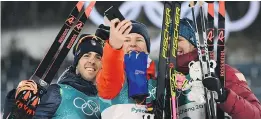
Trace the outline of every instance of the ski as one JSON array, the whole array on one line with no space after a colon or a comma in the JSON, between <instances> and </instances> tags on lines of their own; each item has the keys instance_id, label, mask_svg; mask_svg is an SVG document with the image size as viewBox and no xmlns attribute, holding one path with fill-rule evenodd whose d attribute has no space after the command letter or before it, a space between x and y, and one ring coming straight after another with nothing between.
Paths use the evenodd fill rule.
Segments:
<instances>
[{"instance_id":1,"label":"ski","mask_svg":"<svg viewBox=\"0 0 261 119\"><path fill-rule=\"evenodd\" d=\"M190 5L192 12L192 17L193 21L192 19L194 26L195 24L194 28L195 26L194 30L195 28L195 34L197 43L197 47L199 59L199 61L203 61L202 57L202 53L200 45L199 35L197 25L196 17L195 16L194 7L196 2L191 1L189 5ZM202 64L201 65L202 67Z\"/></svg>"},{"instance_id":2,"label":"ski","mask_svg":"<svg viewBox=\"0 0 261 119\"><path fill-rule=\"evenodd\" d=\"M65 22L55 39L53 43L49 49L45 56L41 62L33 75L34 75L41 78L44 74L49 65L49 62L50 64L53 57L54 57L59 48L63 42L69 31L77 19L76 19L82 10L83 6L84 6L84 2L83 1L79 1L73 9L70 14L67 18Z\"/></svg>"},{"instance_id":3,"label":"ski","mask_svg":"<svg viewBox=\"0 0 261 119\"><path fill-rule=\"evenodd\" d=\"M153 112L155 115L154 119L177 119L177 112L176 91L176 78L175 76L177 71L176 70L176 58L178 46L179 23L180 19L181 3L179 2L164 2L163 20L162 27L161 38L160 51L159 58L157 82L156 99L156 103L155 103L153 108Z\"/></svg>"},{"instance_id":4,"label":"ski","mask_svg":"<svg viewBox=\"0 0 261 119\"><path fill-rule=\"evenodd\" d=\"M164 34L164 46L163 46L165 50L164 51L165 56L164 56L166 59L167 60L165 66L166 64L166 71L164 73L166 77L165 78L165 91L164 106L164 114L163 119L171 119L172 115L172 109L171 92L172 94L171 85L172 81L169 79L172 77L171 74L172 73L169 67L170 65L170 56L171 52L170 51L170 47L172 35L173 30L172 32L173 15L173 7L172 2L167 2L165 3L170 5L170 8L169 13L166 17L165 22L166 24L168 20L168 27L167 24L163 32ZM160 80L161 79L157 80L160 81ZM165 37L166 36L168 37Z\"/></svg>"},{"instance_id":5,"label":"ski","mask_svg":"<svg viewBox=\"0 0 261 119\"><path fill-rule=\"evenodd\" d=\"M172 112L171 117L172 115L171 119L177 119L178 117L177 112L178 108L176 96L176 77L177 73L176 69L177 63L177 56L178 46L179 30L180 18L181 8L181 4L178 2L172 2L172 16L173 14L172 21L171 30L169 31L172 31L169 43L169 50L170 48L169 55L169 78L168 78L170 81L170 92L171 96L170 101L171 114Z\"/></svg>"},{"instance_id":6,"label":"ski","mask_svg":"<svg viewBox=\"0 0 261 119\"><path fill-rule=\"evenodd\" d=\"M170 117L170 108L166 109L166 105L170 104L169 97L168 99L165 97L166 93L166 84L168 84L167 81L167 65L168 61L169 45L170 31L172 15L172 7L171 2L164 2L163 20L162 23L161 37L160 50L159 57L158 70L157 83L156 98L156 102L153 106L153 111L155 115L155 119L165 119L165 118L168 114ZM167 99L168 103L164 101ZM169 106L167 106L167 107L171 107Z\"/></svg>"},{"instance_id":7,"label":"ski","mask_svg":"<svg viewBox=\"0 0 261 119\"><path fill-rule=\"evenodd\" d=\"M55 75L58 70L59 69L51 69L55 67L55 68L60 67L62 61L64 60L76 39L89 15L96 2L92 1L88 2L88 6L84 12L85 14L83 17L81 13L83 7L85 2L83 2L79 1L75 6L59 32L53 43L49 49L45 56L39 65L35 72L31 77L29 81L32 80L36 81L37 87L37 93L35 94L31 91L26 91L20 92L24 94L19 93L17 98L16 101L16 105L13 109L12 111L7 118L10 119L30 119L34 115L36 107L40 103L40 99L46 91L46 89L51 82L53 78L54 77L50 77L47 79L42 77L46 71L48 75L48 72L52 71L51 75L52 74ZM80 16L79 20L75 26L73 30L64 44L62 49L58 50L63 42L66 36L71 28L75 23L74 23L79 15L80 14ZM24 99L23 95L28 96L26 97L30 99ZM48 69L48 67L51 63L51 65ZM58 60L58 63L54 63L57 62ZM40 80L35 80L38 79Z\"/></svg>"},{"instance_id":8,"label":"ski","mask_svg":"<svg viewBox=\"0 0 261 119\"><path fill-rule=\"evenodd\" d=\"M207 64L207 73L211 72L209 70L209 56L208 52L209 53L208 49L207 45L208 47L207 42L206 28L205 23L206 23L205 20L205 16L203 6L204 2L203 1L199 1L200 9L200 14L201 24L202 30L203 40L204 46L203 44L204 54Z\"/></svg>"},{"instance_id":9,"label":"ski","mask_svg":"<svg viewBox=\"0 0 261 119\"><path fill-rule=\"evenodd\" d=\"M53 78L59 69L62 63L75 42L78 36L85 24L85 23L90 15L91 12L96 2L91 0L88 6L85 11L84 10L85 15L80 16L79 20L76 24L73 30L67 39L59 53L54 61L48 69L47 68L46 74L43 78L43 79L46 83L50 84Z\"/></svg>"},{"instance_id":10,"label":"ski","mask_svg":"<svg viewBox=\"0 0 261 119\"><path fill-rule=\"evenodd\" d=\"M207 29L206 31L205 18L205 16L203 6L204 2L202 1L199 2L200 6L200 12L201 22L203 39L204 45L203 44L204 51L205 61L206 66L206 70L203 74L204 80L207 77L212 77L212 73L213 74L215 73L214 68L210 66L210 58L211 60L209 52L212 53L214 53L210 51L208 51L209 45L208 47L209 41L209 40L206 33ZM212 119L216 119L217 115L216 117L215 103L214 96L213 97L213 92L205 89L206 95L207 108L211 115L209 115ZM214 50L212 49L211 49L212 51ZM213 62L215 61L213 60L212 60ZM210 54L212 55L214 54Z\"/></svg>"},{"instance_id":11,"label":"ski","mask_svg":"<svg viewBox=\"0 0 261 119\"><path fill-rule=\"evenodd\" d=\"M223 1L219 1L219 5L218 18L218 34L217 51L217 62L216 73L218 77L220 80L221 86L224 87L225 85L225 53L225 2ZM217 108L217 114L218 118L222 119L226 116L224 116L224 112L219 108Z\"/></svg>"},{"instance_id":12,"label":"ski","mask_svg":"<svg viewBox=\"0 0 261 119\"><path fill-rule=\"evenodd\" d=\"M210 59L215 60L214 53L214 39L215 35L214 28L214 3L212 2L208 2L208 9L207 24L207 42L209 55Z\"/></svg>"},{"instance_id":13,"label":"ski","mask_svg":"<svg viewBox=\"0 0 261 119\"><path fill-rule=\"evenodd\" d=\"M203 2L200 2L200 11L201 21L203 36L204 45L203 46L203 51L205 52L202 52L200 43L199 34L197 26L197 23L194 10L194 7L197 2L191 1L190 4L190 6L192 10L192 14L193 22L195 26L195 33L197 45L198 55L201 68L201 70L203 77L202 77L203 79L208 76L211 76L209 64L209 60L208 53L206 37L205 20L203 12ZM212 96L208 97L210 96L208 95L212 93L205 88L204 89L206 102L205 105L206 115L208 119L211 119L215 117L215 113L213 109L214 109L214 105L211 100L213 100L213 98ZM204 60L203 58L204 55Z\"/></svg>"}]
</instances>

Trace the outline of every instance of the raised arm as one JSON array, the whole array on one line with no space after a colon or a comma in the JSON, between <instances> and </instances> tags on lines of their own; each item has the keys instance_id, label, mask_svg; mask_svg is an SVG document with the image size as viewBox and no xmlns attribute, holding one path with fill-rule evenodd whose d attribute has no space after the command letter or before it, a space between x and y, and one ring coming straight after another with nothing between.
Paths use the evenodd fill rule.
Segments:
<instances>
[{"instance_id":1,"label":"raised arm","mask_svg":"<svg viewBox=\"0 0 261 119\"><path fill-rule=\"evenodd\" d=\"M106 42L104 47L104 51L102 61L102 66L103 64L101 71L98 73L97 78L97 87L99 96L105 99L111 99L115 97L120 91L123 85L125 76L124 76L123 57L123 51L122 49L118 50L114 49L110 46L108 42Z\"/></svg>"},{"instance_id":2,"label":"raised arm","mask_svg":"<svg viewBox=\"0 0 261 119\"><path fill-rule=\"evenodd\" d=\"M98 73L97 78L97 83L98 95L103 98L106 99L112 99L116 97L119 93L121 90L124 83L125 77L124 68L124 64L123 60L124 56L124 52L122 48L126 35L130 33L131 27L132 29L131 22L128 20L124 20L120 22L118 19L115 19L111 21L110 28L110 33L109 40L106 41L104 48L102 60L102 68L100 72Z\"/></svg>"}]
</instances>

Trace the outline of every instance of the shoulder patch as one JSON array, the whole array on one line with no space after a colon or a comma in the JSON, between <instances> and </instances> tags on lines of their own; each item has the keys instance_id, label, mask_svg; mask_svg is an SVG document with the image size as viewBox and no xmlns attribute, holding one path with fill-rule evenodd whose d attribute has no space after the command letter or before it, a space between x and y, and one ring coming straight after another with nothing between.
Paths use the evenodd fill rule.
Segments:
<instances>
[{"instance_id":1,"label":"shoulder patch","mask_svg":"<svg viewBox=\"0 0 261 119\"><path fill-rule=\"evenodd\" d=\"M240 81L242 81L246 82L246 80L243 74L241 73L235 73L235 74Z\"/></svg>"}]
</instances>

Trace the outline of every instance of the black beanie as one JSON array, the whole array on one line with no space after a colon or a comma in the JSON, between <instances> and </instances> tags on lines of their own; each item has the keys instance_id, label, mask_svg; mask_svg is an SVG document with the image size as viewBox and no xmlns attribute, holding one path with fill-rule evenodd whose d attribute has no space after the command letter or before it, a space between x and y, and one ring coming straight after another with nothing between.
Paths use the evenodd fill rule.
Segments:
<instances>
[{"instance_id":1,"label":"black beanie","mask_svg":"<svg viewBox=\"0 0 261 119\"><path fill-rule=\"evenodd\" d=\"M144 38L147 46L147 50L150 54L150 39L147 28L144 24L137 21L131 20L132 24L132 28L130 32L131 33L136 33L142 35Z\"/></svg>"},{"instance_id":2,"label":"black beanie","mask_svg":"<svg viewBox=\"0 0 261 119\"><path fill-rule=\"evenodd\" d=\"M195 47L197 47L196 42L197 44L195 33L194 27L195 28L193 21L187 18L182 18L184 19L180 19L179 34L179 35L183 37L187 40Z\"/></svg>"},{"instance_id":3,"label":"black beanie","mask_svg":"<svg viewBox=\"0 0 261 119\"><path fill-rule=\"evenodd\" d=\"M102 57L103 53L103 40L100 40L102 39L94 35L86 34L82 34L79 39L76 45L74 46L73 51L74 59L73 66L76 67L80 58L86 53L90 52L92 52L90 51L95 52L101 55Z\"/></svg>"},{"instance_id":4,"label":"black beanie","mask_svg":"<svg viewBox=\"0 0 261 119\"><path fill-rule=\"evenodd\" d=\"M109 39L110 31L110 27L108 26L103 25L105 24L100 24L98 27L98 28L95 33L95 35L99 37L103 40L108 40Z\"/></svg>"}]
</instances>

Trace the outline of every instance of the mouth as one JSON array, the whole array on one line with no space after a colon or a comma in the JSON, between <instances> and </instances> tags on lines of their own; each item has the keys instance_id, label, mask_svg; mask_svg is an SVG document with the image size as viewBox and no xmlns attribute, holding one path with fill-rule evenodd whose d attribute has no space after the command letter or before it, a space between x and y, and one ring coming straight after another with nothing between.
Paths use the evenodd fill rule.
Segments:
<instances>
[{"instance_id":1,"label":"mouth","mask_svg":"<svg viewBox=\"0 0 261 119\"><path fill-rule=\"evenodd\" d=\"M139 51L135 50L130 50L126 52L128 53L135 52L139 53Z\"/></svg>"},{"instance_id":2,"label":"mouth","mask_svg":"<svg viewBox=\"0 0 261 119\"><path fill-rule=\"evenodd\" d=\"M127 50L127 52L134 51L139 52L143 51L141 48L137 47L129 47Z\"/></svg>"},{"instance_id":3,"label":"mouth","mask_svg":"<svg viewBox=\"0 0 261 119\"><path fill-rule=\"evenodd\" d=\"M95 72L97 70L95 68L91 67L85 67L86 70L90 72Z\"/></svg>"}]
</instances>

